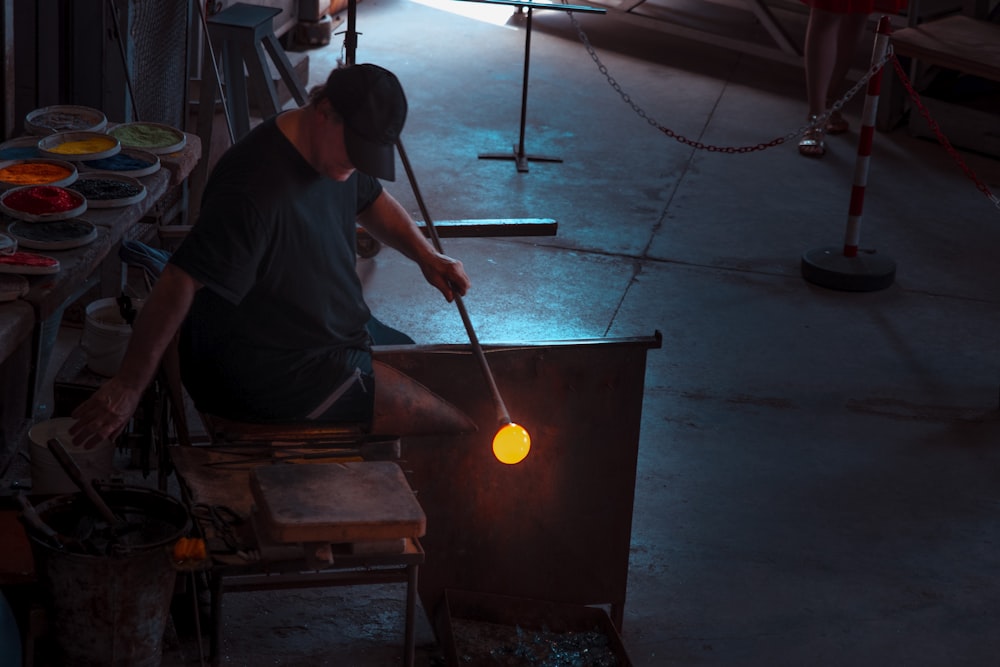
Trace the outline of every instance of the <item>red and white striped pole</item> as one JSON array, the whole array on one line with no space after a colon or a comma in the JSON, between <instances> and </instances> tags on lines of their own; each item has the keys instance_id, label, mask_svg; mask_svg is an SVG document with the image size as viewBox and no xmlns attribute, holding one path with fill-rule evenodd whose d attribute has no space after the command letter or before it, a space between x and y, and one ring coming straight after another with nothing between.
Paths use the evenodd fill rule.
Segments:
<instances>
[{"instance_id":1,"label":"red and white striped pole","mask_svg":"<svg viewBox=\"0 0 1000 667\"><path fill-rule=\"evenodd\" d=\"M880 67L868 81L859 140L844 246L844 257L857 257L864 199L875 130L878 102L884 68ZM891 28L889 16L882 16L877 26L875 43L873 49L871 66L874 67L883 61L888 50Z\"/></svg>"},{"instance_id":2,"label":"red and white striped pole","mask_svg":"<svg viewBox=\"0 0 1000 667\"><path fill-rule=\"evenodd\" d=\"M810 250L803 254L801 265L802 276L808 281L824 287L848 291L874 291L889 287L895 281L896 263L889 257L868 250L859 254L859 242L863 205L875 128L878 98L880 92L883 70L882 64L888 51L891 29L889 17L882 16L877 26L871 62L872 74L868 81L848 216L847 228L843 248L823 247Z\"/></svg>"}]
</instances>

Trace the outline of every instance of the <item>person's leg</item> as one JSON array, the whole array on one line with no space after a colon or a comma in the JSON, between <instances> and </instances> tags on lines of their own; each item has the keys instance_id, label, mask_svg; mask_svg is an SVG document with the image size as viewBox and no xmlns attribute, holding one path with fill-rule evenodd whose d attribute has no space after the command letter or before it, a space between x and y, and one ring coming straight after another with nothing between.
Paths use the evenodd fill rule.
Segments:
<instances>
[{"instance_id":1,"label":"person's leg","mask_svg":"<svg viewBox=\"0 0 1000 667\"><path fill-rule=\"evenodd\" d=\"M346 349L343 362L344 374L334 391L305 417L310 420L325 422L371 422L380 390L383 394L409 391L404 382L396 387L393 377L378 383L373 366L372 356L368 350ZM386 325L372 316L366 326L372 345L414 345L414 340L404 333ZM384 412L400 411L396 405L382 408Z\"/></svg>"},{"instance_id":2,"label":"person's leg","mask_svg":"<svg viewBox=\"0 0 1000 667\"><path fill-rule=\"evenodd\" d=\"M357 368L356 373L348 374L340 390L336 391L308 418L323 421L344 421L367 422L372 434L400 436L460 434L477 431L477 426L465 413L403 372L375 359L366 351L352 349L347 368ZM411 345L415 342L410 337L372 317L366 325L373 345Z\"/></svg>"},{"instance_id":3,"label":"person's leg","mask_svg":"<svg viewBox=\"0 0 1000 667\"><path fill-rule=\"evenodd\" d=\"M830 81L825 104L826 108L832 108L833 104L847 89L847 76L852 64L866 24L868 15L864 13L845 14L840 21L838 30L836 51L837 55ZM850 125L839 110L832 110L825 126L826 131L831 134L838 134L846 132Z\"/></svg>"},{"instance_id":4,"label":"person's leg","mask_svg":"<svg viewBox=\"0 0 1000 667\"><path fill-rule=\"evenodd\" d=\"M375 394L371 432L377 434L403 436L430 435L448 435L475 432L478 426L465 414L449 402L409 376L395 368L377 360L373 360Z\"/></svg>"},{"instance_id":5,"label":"person's leg","mask_svg":"<svg viewBox=\"0 0 1000 667\"><path fill-rule=\"evenodd\" d=\"M867 23L868 15L863 13L844 14L840 19L836 39L836 57L829 81L827 92L827 99L823 102L828 106L845 91L847 75L857 53L857 49L862 37Z\"/></svg>"},{"instance_id":6,"label":"person's leg","mask_svg":"<svg viewBox=\"0 0 1000 667\"><path fill-rule=\"evenodd\" d=\"M804 63L807 94L808 116L810 120L822 115L826 109L826 103L837 58L837 40L841 15L821 9L811 8L807 25L804 49ZM798 147L800 154L809 157L821 157L825 154L824 127L817 127L807 131L799 142Z\"/></svg>"},{"instance_id":7,"label":"person's leg","mask_svg":"<svg viewBox=\"0 0 1000 667\"><path fill-rule=\"evenodd\" d=\"M826 103L838 58L839 37L841 33L840 26L843 15L824 10L811 8L807 25L804 49L804 60L808 110L809 116L818 116L825 112Z\"/></svg>"}]
</instances>

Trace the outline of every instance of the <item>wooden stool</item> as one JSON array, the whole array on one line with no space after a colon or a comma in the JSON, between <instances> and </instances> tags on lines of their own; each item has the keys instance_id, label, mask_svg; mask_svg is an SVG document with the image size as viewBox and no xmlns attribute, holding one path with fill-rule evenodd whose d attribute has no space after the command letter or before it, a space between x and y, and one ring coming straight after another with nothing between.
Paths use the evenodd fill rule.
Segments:
<instances>
[{"instance_id":1,"label":"wooden stool","mask_svg":"<svg viewBox=\"0 0 1000 667\"><path fill-rule=\"evenodd\" d=\"M300 106L306 104L306 92L296 76L292 65L277 39L273 29L273 17L282 11L277 8L237 3L207 19L210 41L220 53L225 97L233 127L234 139L239 140L250 131L248 90L261 114L266 118L277 114L280 109L277 90L271 75L266 53L274 64L282 80ZM210 137L216 99L218 91L210 49L205 49L202 71L199 110L199 137Z\"/></svg>"},{"instance_id":2,"label":"wooden stool","mask_svg":"<svg viewBox=\"0 0 1000 667\"><path fill-rule=\"evenodd\" d=\"M218 519L205 521L204 512L193 512L208 540L213 564L208 574L211 598L210 633L210 658L214 662L219 658L223 593L313 587L406 583L403 665L413 666L415 658L415 628L418 569L425 557L419 538L424 535L427 520L399 464L391 461L350 461L342 463L295 463L295 446L253 447L245 444L239 447L173 447L172 457L184 495L192 508L228 508L239 522L222 527L238 540L239 548L218 552Z\"/></svg>"},{"instance_id":3,"label":"wooden stool","mask_svg":"<svg viewBox=\"0 0 1000 667\"><path fill-rule=\"evenodd\" d=\"M300 107L307 102L306 92L289 58L277 40L273 27L273 17L282 11L276 8L238 3L207 19L209 42L204 49L197 116L197 133L202 142L203 155L189 177L188 218L196 221L207 177L220 151L224 151L230 144L230 139L237 141L250 131L250 113L248 87L259 112L265 118L276 115L281 107L278 92L265 52L269 54L280 78ZM216 119L216 103L220 96L219 84L223 84L228 126L232 132L223 145L213 145L213 129ZM222 60L221 83L216 69L215 54ZM308 64L308 56L302 59Z\"/></svg>"},{"instance_id":4,"label":"wooden stool","mask_svg":"<svg viewBox=\"0 0 1000 667\"><path fill-rule=\"evenodd\" d=\"M263 534L278 544L315 545L330 552L328 566L336 567L345 555L387 558L389 563L419 549L417 539L426 533L426 517L399 465L389 461L361 461L356 462L257 467L250 472L250 484ZM417 563L407 567L407 588L403 664L410 667L414 659ZM347 553L340 555L335 552L339 545ZM262 544L264 535L257 535Z\"/></svg>"}]
</instances>

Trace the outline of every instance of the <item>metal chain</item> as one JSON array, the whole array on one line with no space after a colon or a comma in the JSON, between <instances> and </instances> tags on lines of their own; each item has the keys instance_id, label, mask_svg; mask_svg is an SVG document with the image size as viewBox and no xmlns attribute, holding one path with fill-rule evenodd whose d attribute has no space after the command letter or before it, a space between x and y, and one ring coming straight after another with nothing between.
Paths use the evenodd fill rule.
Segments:
<instances>
[{"instance_id":1,"label":"metal chain","mask_svg":"<svg viewBox=\"0 0 1000 667\"><path fill-rule=\"evenodd\" d=\"M573 12L566 12L577 32L581 42L596 65L600 73L604 75L610 85L638 116L670 138L699 150L732 154L753 152L773 147L795 139L824 125L832 114L839 111L891 60L897 73L919 112L923 116L941 144L949 153L961 169L975 184L978 189L1000 210L1000 200L964 161L945 136L905 74L890 43L882 60L871 65L870 69L840 98L833 103L828 111L810 120L795 131L763 143L737 147L720 147L689 139L660 124L635 102L610 73L607 67L601 60Z\"/></svg>"},{"instance_id":2,"label":"metal chain","mask_svg":"<svg viewBox=\"0 0 1000 667\"><path fill-rule=\"evenodd\" d=\"M794 131L766 142L738 147L723 147L711 145L687 138L660 124L638 105L614 78L600 58L572 11L566 12L577 32L580 40L597 67L600 73L604 75L608 83L631 108L638 116L670 138L699 150L732 154L746 153L763 150L794 140L823 125L835 111L840 111L847 102L854 97L883 66L893 57L891 46L887 51L885 57L879 62L872 65L866 74L841 97L832 104L830 110L814 118Z\"/></svg>"}]
</instances>

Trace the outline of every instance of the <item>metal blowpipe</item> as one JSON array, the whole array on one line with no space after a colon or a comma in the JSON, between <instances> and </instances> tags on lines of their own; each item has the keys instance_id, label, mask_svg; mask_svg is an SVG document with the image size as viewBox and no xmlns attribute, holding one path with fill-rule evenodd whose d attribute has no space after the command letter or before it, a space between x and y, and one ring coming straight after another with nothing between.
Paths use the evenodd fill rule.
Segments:
<instances>
[{"instance_id":1,"label":"metal blowpipe","mask_svg":"<svg viewBox=\"0 0 1000 667\"><path fill-rule=\"evenodd\" d=\"M488 385L496 410L500 426L512 423L511 419L500 393L468 314L461 296L454 292L454 300L460 314L472 347L473 352L479 364ZM397 139L396 145L404 168L425 223L430 239L437 251L443 253L439 236L421 194L409 160L401 140Z\"/></svg>"}]
</instances>

